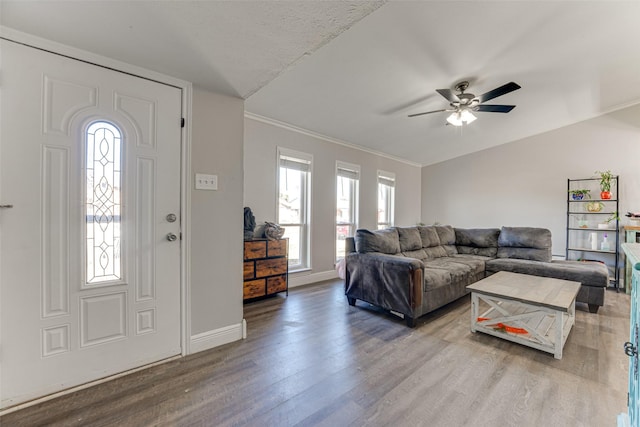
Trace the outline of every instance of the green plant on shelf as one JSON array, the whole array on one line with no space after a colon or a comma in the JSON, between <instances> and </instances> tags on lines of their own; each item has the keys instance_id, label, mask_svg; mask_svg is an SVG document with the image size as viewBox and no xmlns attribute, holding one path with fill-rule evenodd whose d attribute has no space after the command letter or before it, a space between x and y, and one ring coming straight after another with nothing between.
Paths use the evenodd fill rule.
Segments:
<instances>
[{"instance_id":1,"label":"green plant on shelf","mask_svg":"<svg viewBox=\"0 0 640 427\"><path fill-rule=\"evenodd\" d=\"M614 212L604 221L608 224L613 221L616 220L616 221L620 221L619 213L617 211L615 212Z\"/></svg>"},{"instance_id":2,"label":"green plant on shelf","mask_svg":"<svg viewBox=\"0 0 640 427\"><path fill-rule=\"evenodd\" d=\"M580 200L584 197L585 197L590 200L590 190L586 189L577 189L575 190L569 190L568 192L572 197L575 200Z\"/></svg>"},{"instance_id":3,"label":"green plant on shelf","mask_svg":"<svg viewBox=\"0 0 640 427\"><path fill-rule=\"evenodd\" d=\"M605 205L601 202L592 201L587 203L586 202L585 208L588 212L593 213L599 212L603 209Z\"/></svg>"},{"instance_id":4,"label":"green plant on shelf","mask_svg":"<svg viewBox=\"0 0 640 427\"><path fill-rule=\"evenodd\" d=\"M599 175L601 191L605 192L609 192L611 189L611 181L613 177L613 175L610 170L605 170L607 171L594 171L596 172L594 173Z\"/></svg>"}]
</instances>

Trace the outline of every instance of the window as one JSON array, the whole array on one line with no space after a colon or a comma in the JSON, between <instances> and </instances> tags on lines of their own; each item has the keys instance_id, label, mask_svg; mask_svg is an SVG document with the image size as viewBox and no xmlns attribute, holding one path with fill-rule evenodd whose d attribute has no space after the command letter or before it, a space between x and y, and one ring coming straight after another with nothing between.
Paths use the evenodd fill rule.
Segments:
<instances>
[{"instance_id":1,"label":"window","mask_svg":"<svg viewBox=\"0 0 640 427\"><path fill-rule=\"evenodd\" d=\"M341 162L337 162L336 183L337 183L336 200L336 261L345 257L345 237L353 236L357 225L357 212L359 192L359 166Z\"/></svg>"},{"instance_id":2,"label":"window","mask_svg":"<svg viewBox=\"0 0 640 427\"><path fill-rule=\"evenodd\" d=\"M394 222L394 204L395 174L388 172L378 171L378 202L377 225L378 229L381 229L393 226Z\"/></svg>"},{"instance_id":3,"label":"window","mask_svg":"<svg viewBox=\"0 0 640 427\"><path fill-rule=\"evenodd\" d=\"M278 224L285 228L284 237L289 238L289 268L296 270L310 268L309 255L309 223L312 156L278 147L278 180L279 184L278 207Z\"/></svg>"},{"instance_id":4,"label":"window","mask_svg":"<svg viewBox=\"0 0 640 427\"><path fill-rule=\"evenodd\" d=\"M115 126L106 122L94 122L87 129L86 138L85 186L86 190L85 206L86 238L85 242L86 252L86 284L92 284L119 281L122 277L122 269L120 252L121 232L121 133Z\"/></svg>"}]
</instances>

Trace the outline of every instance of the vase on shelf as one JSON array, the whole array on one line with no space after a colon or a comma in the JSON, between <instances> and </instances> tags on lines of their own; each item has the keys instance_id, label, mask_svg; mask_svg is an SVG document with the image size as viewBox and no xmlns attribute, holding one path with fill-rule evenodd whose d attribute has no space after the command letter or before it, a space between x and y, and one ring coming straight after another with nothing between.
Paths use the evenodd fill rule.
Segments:
<instances>
[{"instance_id":1,"label":"vase on shelf","mask_svg":"<svg viewBox=\"0 0 640 427\"><path fill-rule=\"evenodd\" d=\"M589 197L590 191L591 190L585 189L573 189L575 190L571 190L567 191L569 192L571 196L571 200L575 201L579 201L584 199L585 196Z\"/></svg>"},{"instance_id":2,"label":"vase on shelf","mask_svg":"<svg viewBox=\"0 0 640 427\"><path fill-rule=\"evenodd\" d=\"M591 201L593 202L588 202L585 206L586 210L589 212L600 212L604 206L605 205L601 202L597 202Z\"/></svg>"},{"instance_id":3,"label":"vase on shelf","mask_svg":"<svg viewBox=\"0 0 640 427\"><path fill-rule=\"evenodd\" d=\"M611 173L610 169L605 171L595 171L596 175L599 175L601 194L600 192L601 199L607 200L611 199L611 185L613 178L618 179ZM616 183L617 185L617 180Z\"/></svg>"}]
</instances>

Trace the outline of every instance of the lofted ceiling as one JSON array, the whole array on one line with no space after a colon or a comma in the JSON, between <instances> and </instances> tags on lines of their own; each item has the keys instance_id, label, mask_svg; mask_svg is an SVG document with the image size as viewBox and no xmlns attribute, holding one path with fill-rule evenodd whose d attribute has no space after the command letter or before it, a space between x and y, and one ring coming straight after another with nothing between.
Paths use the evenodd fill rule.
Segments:
<instances>
[{"instance_id":1,"label":"lofted ceiling","mask_svg":"<svg viewBox=\"0 0 640 427\"><path fill-rule=\"evenodd\" d=\"M420 165L428 165L575 123L640 102L640 1L320 1L310 0L288 1L0 1L0 23L7 27L193 82L195 86L245 99L246 112L315 132L340 141ZM434 90L454 87L461 79L470 81L469 92L479 95L513 80L523 88L488 102L518 105L509 114L477 112L477 121L464 127L445 126L447 112L409 118L409 114L447 108L449 103Z\"/></svg>"}]
</instances>

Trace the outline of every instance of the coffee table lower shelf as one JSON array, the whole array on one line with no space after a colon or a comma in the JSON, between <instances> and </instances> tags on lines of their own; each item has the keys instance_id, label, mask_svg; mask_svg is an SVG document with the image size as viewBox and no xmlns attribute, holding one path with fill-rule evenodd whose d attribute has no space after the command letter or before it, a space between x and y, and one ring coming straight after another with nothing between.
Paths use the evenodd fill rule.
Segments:
<instances>
[{"instance_id":1,"label":"coffee table lower shelf","mask_svg":"<svg viewBox=\"0 0 640 427\"><path fill-rule=\"evenodd\" d=\"M575 322L575 300L566 312L550 308L518 301L472 292L471 329L472 333L478 331L540 350L553 354L556 359L561 359L563 347L571 329Z\"/></svg>"}]
</instances>

